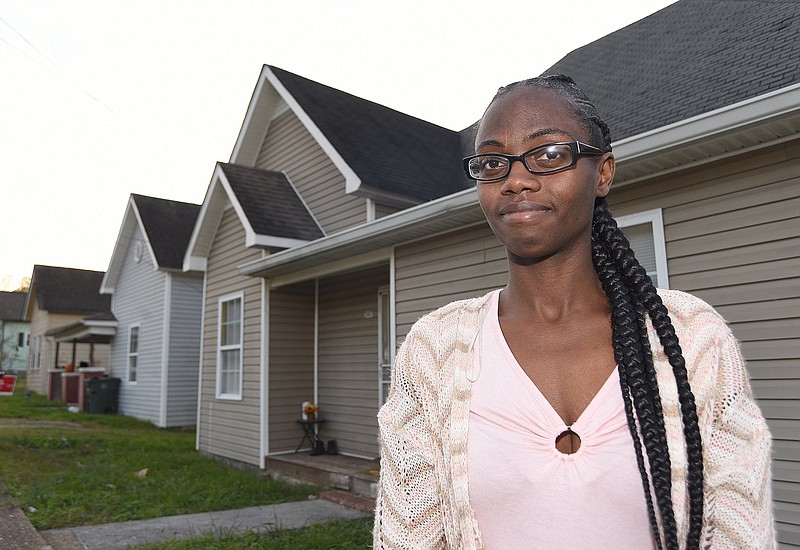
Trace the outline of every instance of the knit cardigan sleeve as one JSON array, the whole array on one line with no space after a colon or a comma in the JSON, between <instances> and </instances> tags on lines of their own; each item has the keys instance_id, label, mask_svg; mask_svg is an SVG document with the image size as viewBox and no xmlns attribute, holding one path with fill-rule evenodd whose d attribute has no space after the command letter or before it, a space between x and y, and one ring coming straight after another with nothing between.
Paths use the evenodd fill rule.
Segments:
<instances>
[{"instance_id":1,"label":"knit cardigan sleeve","mask_svg":"<svg viewBox=\"0 0 800 550\"><path fill-rule=\"evenodd\" d=\"M380 478L376 503L373 543L375 549L398 549L417 550L445 548L445 543L440 491L436 472L437 448L428 410L430 400L424 394L431 391L429 381L423 381L423 368L431 369L436 363L435 351L427 332L418 323L411 331L398 352L393 368L390 394L378 415L381 451Z\"/></svg>"},{"instance_id":2,"label":"knit cardigan sleeve","mask_svg":"<svg viewBox=\"0 0 800 550\"><path fill-rule=\"evenodd\" d=\"M712 429L706 444L706 521L703 547L707 549L742 549L755 550L776 548L772 512L770 476L771 438L767 425L752 395L744 360L734 337L728 329L721 344Z\"/></svg>"}]
</instances>

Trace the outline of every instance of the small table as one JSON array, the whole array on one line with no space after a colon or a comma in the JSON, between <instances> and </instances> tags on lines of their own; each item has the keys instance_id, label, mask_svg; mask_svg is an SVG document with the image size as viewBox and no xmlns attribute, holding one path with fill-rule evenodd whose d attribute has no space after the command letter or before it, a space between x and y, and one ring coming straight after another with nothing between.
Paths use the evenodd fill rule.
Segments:
<instances>
[{"instance_id":1,"label":"small table","mask_svg":"<svg viewBox=\"0 0 800 550\"><path fill-rule=\"evenodd\" d=\"M313 420L296 420L302 426L304 433L300 442L294 452L297 453L300 449L305 441L308 440L313 449L319 439L317 426L325 422L325 419L316 418Z\"/></svg>"}]
</instances>

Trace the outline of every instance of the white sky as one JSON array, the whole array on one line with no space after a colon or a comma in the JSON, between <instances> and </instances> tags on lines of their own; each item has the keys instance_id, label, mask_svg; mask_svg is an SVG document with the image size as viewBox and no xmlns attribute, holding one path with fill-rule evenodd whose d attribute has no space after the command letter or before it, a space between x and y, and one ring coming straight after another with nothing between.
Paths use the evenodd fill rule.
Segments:
<instances>
[{"instance_id":1,"label":"white sky","mask_svg":"<svg viewBox=\"0 0 800 550\"><path fill-rule=\"evenodd\" d=\"M0 0L0 290L11 290L39 264L100 270L107 268L130 192L197 203L202 201L216 161L228 161L262 64L267 63L457 131L477 120L498 86L539 74L570 51L651 14L675 0L522 0L490 2L486 0L251 0L210 1L206 0Z\"/></svg>"}]
</instances>

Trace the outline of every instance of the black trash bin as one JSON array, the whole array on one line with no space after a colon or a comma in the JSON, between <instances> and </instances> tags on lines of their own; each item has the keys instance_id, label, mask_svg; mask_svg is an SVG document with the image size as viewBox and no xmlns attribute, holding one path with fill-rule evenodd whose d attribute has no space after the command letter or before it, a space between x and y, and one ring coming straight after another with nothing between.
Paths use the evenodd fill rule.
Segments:
<instances>
[{"instance_id":1,"label":"black trash bin","mask_svg":"<svg viewBox=\"0 0 800 550\"><path fill-rule=\"evenodd\" d=\"M120 378L104 377L85 379L86 412L92 414L117 413L120 382Z\"/></svg>"}]
</instances>

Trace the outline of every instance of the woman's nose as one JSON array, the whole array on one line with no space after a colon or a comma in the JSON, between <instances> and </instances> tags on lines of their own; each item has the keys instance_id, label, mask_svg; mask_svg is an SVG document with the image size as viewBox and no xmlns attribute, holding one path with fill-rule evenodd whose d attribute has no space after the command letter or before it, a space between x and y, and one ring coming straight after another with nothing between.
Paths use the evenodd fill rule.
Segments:
<instances>
[{"instance_id":1,"label":"woman's nose","mask_svg":"<svg viewBox=\"0 0 800 550\"><path fill-rule=\"evenodd\" d=\"M522 160L515 159L510 166L508 176L502 181L501 190L503 192L519 193L524 190L538 191L542 186L539 180L539 176L528 171Z\"/></svg>"}]
</instances>

